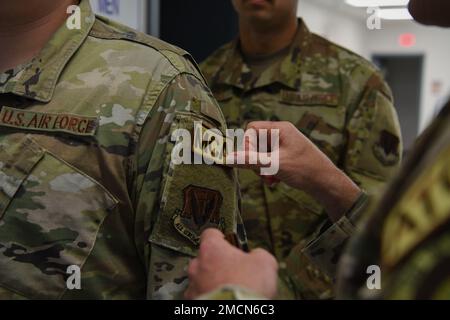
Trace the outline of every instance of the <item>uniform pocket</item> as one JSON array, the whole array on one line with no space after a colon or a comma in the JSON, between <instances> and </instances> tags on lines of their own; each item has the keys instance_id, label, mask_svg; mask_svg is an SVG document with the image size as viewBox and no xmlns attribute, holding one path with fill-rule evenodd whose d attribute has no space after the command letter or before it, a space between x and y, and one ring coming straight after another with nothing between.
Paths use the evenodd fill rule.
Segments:
<instances>
[{"instance_id":1,"label":"uniform pocket","mask_svg":"<svg viewBox=\"0 0 450 320\"><path fill-rule=\"evenodd\" d=\"M37 147L30 139L25 139L20 143L7 147L0 144L0 219L2 218L9 204L16 194L29 173L37 163L41 160L44 155L43 149Z\"/></svg>"},{"instance_id":2,"label":"uniform pocket","mask_svg":"<svg viewBox=\"0 0 450 320\"><path fill-rule=\"evenodd\" d=\"M32 140L29 135L17 140L7 138L0 148L0 169L2 217L0 221L0 286L13 291L27 298L57 299L66 291L67 268L72 265L82 268L94 246L98 231L109 212L115 208L118 202L102 185L54 155L49 153Z\"/></svg>"}]
</instances>

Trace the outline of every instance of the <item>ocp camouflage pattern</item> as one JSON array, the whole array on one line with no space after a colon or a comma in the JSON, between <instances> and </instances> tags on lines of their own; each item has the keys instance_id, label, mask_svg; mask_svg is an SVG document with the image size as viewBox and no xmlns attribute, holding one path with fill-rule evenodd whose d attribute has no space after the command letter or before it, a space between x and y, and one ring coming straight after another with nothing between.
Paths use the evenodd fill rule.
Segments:
<instances>
[{"instance_id":1,"label":"ocp camouflage pattern","mask_svg":"<svg viewBox=\"0 0 450 320\"><path fill-rule=\"evenodd\" d=\"M397 177L391 183L377 205L367 209L356 232L352 237L340 261L338 271L338 292L342 298L375 299L396 299L407 300L450 299L450 145L450 101L429 128L420 138ZM379 266L381 273L381 290L369 290L367 286L367 270L368 266ZM331 243L324 238L324 242Z\"/></svg>"},{"instance_id":2,"label":"ocp camouflage pattern","mask_svg":"<svg viewBox=\"0 0 450 320\"><path fill-rule=\"evenodd\" d=\"M337 278L336 298L347 299L446 300L450 299L450 126L450 100L437 118L421 137L399 173L387 187L384 193L370 199L362 197L341 221L325 230L316 238L313 246L301 252L314 256L314 251L322 251L321 255L332 259L322 258L315 260L316 265L326 273L337 268L338 272L328 275L332 278ZM236 286L227 286L203 296L202 299L255 299L256 294ZM367 285L373 273L368 271L370 267L379 267L380 288L370 289ZM302 277L303 268L298 268L298 276ZM302 259L291 259L296 263Z\"/></svg>"},{"instance_id":3,"label":"ocp camouflage pattern","mask_svg":"<svg viewBox=\"0 0 450 320\"><path fill-rule=\"evenodd\" d=\"M82 0L80 4L82 23L80 30L61 27L37 57L30 62L0 75L0 107L6 107L0 120L0 299L164 299L181 298L188 283L186 270L189 260L197 253L197 246L177 231L172 220L174 214L184 209L187 188L220 194L222 201L216 208L220 215L221 225L215 224L226 234L239 234L241 242L245 244L245 237L239 215L239 196L236 173L232 170L217 166L195 165L172 166L170 156L174 143L170 138L175 129L193 130L193 121L202 121L210 127L226 130L225 122L218 106L195 64L185 51L93 14L88 0ZM66 285L67 269L71 264L81 268L81 290L69 290ZM83 127L88 119L92 120L90 130ZM201 232L200 224L194 232Z\"/></svg>"},{"instance_id":4,"label":"ocp camouflage pattern","mask_svg":"<svg viewBox=\"0 0 450 320\"><path fill-rule=\"evenodd\" d=\"M401 161L402 143L400 128L390 89L374 66L359 56L309 31L303 21L299 19L299 30L287 56L264 71L258 76L253 75L240 52L238 40L225 45L210 56L201 66L215 96L221 106L228 126L242 128L252 121L290 121L369 194L376 192L395 174ZM266 186L254 172L240 171L239 176L243 198L243 217L251 248L262 247L276 255L281 264L282 272L289 274L289 256L295 246L303 248L320 233L320 229L327 221L327 216L322 206L302 191L293 189L282 183L275 186ZM297 288L297 298L313 298L331 296L332 281L307 259L295 262L302 265L303 276L298 277L298 272L291 282L292 288ZM296 260L299 256L297 251L292 253Z\"/></svg>"}]
</instances>

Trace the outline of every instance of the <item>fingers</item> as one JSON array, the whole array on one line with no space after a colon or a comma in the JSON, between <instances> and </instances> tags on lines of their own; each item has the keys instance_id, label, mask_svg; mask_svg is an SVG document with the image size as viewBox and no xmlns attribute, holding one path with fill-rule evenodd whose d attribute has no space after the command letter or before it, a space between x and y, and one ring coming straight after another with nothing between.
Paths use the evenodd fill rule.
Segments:
<instances>
[{"instance_id":1,"label":"fingers","mask_svg":"<svg viewBox=\"0 0 450 320\"><path fill-rule=\"evenodd\" d=\"M201 241L199 254L197 258L191 261L188 268L189 286L185 293L185 298L190 299L196 299L201 295L210 292L227 284L239 284L257 292L264 296L271 298L276 294L278 265L274 257L264 249L257 249L248 254L241 251L233 247L226 241L224 236L219 230L213 229L207 229L201 236ZM237 265L241 267L237 269L233 267Z\"/></svg>"},{"instance_id":2,"label":"fingers","mask_svg":"<svg viewBox=\"0 0 450 320\"><path fill-rule=\"evenodd\" d=\"M210 229L206 229L201 235L200 239L201 243L204 242L208 241L212 241L215 239L219 240L223 240L224 239L224 235L223 234L220 230L213 228L208 228Z\"/></svg>"},{"instance_id":3,"label":"fingers","mask_svg":"<svg viewBox=\"0 0 450 320\"><path fill-rule=\"evenodd\" d=\"M259 248L252 251L251 251L250 255L254 256L255 257L259 260L261 261L261 265L262 265L274 268L274 269L278 269L278 263L275 257L267 251Z\"/></svg>"},{"instance_id":4,"label":"fingers","mask_svg":"<svg viewBox=\"0 0 450 320\"><path fill-rule=\"evenodd\" d=\"M239 150L229 153L226 158L225 165L231 167L237 168L258 170L258 169L271 167L273 159L279 157L279 153L281 148L280 142L283 135L290 136L292 131L295 132L299 132L293 124L289 122L280 122L258 121L249 123L245 131L243 150ZM259 134L261 130L266 130L267 136L261 140L261 136ZM273 133L272 130L277 130L277 133Z\"/></svg>"},{"instance_id":5,"label":"fingers","mask_svg":"<svg viewBox=\"0 0 450 320\"><path fill-rule=\"evenodd\" d=\"M200 245L198 257L190 261L187 272L189 277L189 286L183 295L187 299L195 299L205 291L205 288L209 288L210 275L216 271L217 264L224 250L231 246L225 239L223 233L216 229L207 229L201 234L200 241Z\"/></svg>"},{"instance_id":6,"label":"fingers","mask_svg":"<svg viewBox=\"0 0 450 320\"><path fill-rule=\"evenodd\" d=\"M188 269L188 274L190 278L196 278L194 277L198 274L199 266L199 262L197 258L194 259L193 258L189 264Z\"/></svg>"},{"instance_id":7,"label":"fingers","mask_svg":"<svg viewBox=\"0 0 450 320\"><path fill-rule=\"evenodd\" d=\"M247 130L252 129L256 131L264 130L265 129L269 131L270 132L273 130L278 130L280 134L280 140L284 135L289 135L291 131L298 131L298 130L291 122L285 121L256 121L254 122L250 122L247 126Z\"/></svg>"},{"instance_id":8,"label":"fingers","mask_svg":"<svg viewBox=\"0 0 450 320\"><path fill-rule=\"evenodd\" d=\"M226 166L230 167L246 169L251 169L255 170L266 167L270 167L270 162L269 164L265 163L261 163L261 159L271 159L272 154L268 153L262 153L251 151L239 151L237 152L233 152L227 155L226 160Z\"/></svg>"},{"instance_id":9,"label":"fingers","mask_svg":"<svg viewBox=\"0 0 450 320\"><path fill-rule=\"evenodd\" d=\"M230 260L232 256L237 255L235 254L242 251L235 247L226 240L222 232L216 229L208 229L201 235L201 239L199 251L197 259L198 261L198 268L201 272L210 271L214 271L216 264L220 264L225 261ZM193 268L197 267L195 261L192 267ZM192 271L197 271L193 269Z\"/></svg>"},{"instance_id":10,"label":"fingers","mask_svg":"<svg viewBox=\"0 0 450 320\"><path fill-rule=\"evenodd\" d=\"M193 284L190 284L187 290L185 291L184 295L185 299L189 300L193 300L197 298L200 295L197 290Z\"/></svg>"},{"instance_id":11,"label":"fingers","mask_svg":"<svg viewBox=\"0 0 450 320\"><path fill-rule=\"evenodd\" d=\"M271 130L278 129L278 130L285 129L290 126L292 126L292 123L285 121L253 121L255 122L251 122L248 124L246 129L253 129L257 131L263 129Z\"/></svg>"},{"instance_id":12,"label":"fingers","mask_svg":"<svg viewBox=\"0 0 450 320\"><path fill-rule=\"evenodd\" d=\"M198 295L197 284L195 280L196 279L198 274L199 274L199 262L197 258L192 260L191 261L188 267L188 275L190 280L188 288L185 292L184 295L185 298L190 300L195 299Z\"/></svg>"},{"instance_id":13,"label":"fingers","mask_svg":"<svg viewBox=\"0 0 450 320\"><path fill-rule=\"evenodd\" d=\"M211 250L214 252L215 248L215 247L219 246L225 242L226 242L223 233L216 229L211 228L204 231L201 235L200 239L199 258L203 258L207 256Z\"/></svg>"}]
</instances>

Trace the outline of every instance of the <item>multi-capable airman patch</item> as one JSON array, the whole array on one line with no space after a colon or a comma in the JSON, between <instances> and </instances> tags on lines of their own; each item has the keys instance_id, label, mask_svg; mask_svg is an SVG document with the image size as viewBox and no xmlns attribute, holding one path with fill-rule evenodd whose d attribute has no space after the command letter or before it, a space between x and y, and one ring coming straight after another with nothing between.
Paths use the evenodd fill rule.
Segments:
<instances>
[{"instance_id":1,"label":"multi-capable airman patch","mask_svg":"<svg viewBox=\"0 0 450 320\"><path fill-rule=\"evenodd\" d=\"M400 139L396 136L385 130L383 130L380 135L379 141L373 146L373 151L374 155L383 165L388 166L393 166L398 164L400 159L399 149L400 143Z\"/></svg>"},{"instance_id":2,"label":"multi-capable airman patch","mask_svg":"<svg viewBox=\"0 0 450 320\"><path fill-rule=\"evenodd\" d=\"M89 117L77 115L57 113L44 113L6 107L2 107L0 114L0 126L36 131L53 132L59 132L71 134L79 136L94 136L98 125L98 119L95 117Z\"/></svg>"},{"instance_id":3,"label":"multi-capable airman patch","mask_svg":"<svg viewBox=\"0 0 450 320\"><path fill-rule=\"evenodd\" d=\"M442 152L427 165L425 170L409 185L402 197L388 215L384 224L382 235L382 258L383 266L389 268L393 268L405 257L428 238L434 234L443 226L449 223L450 219L450 167L448 159L450 158L450 148Z\"/></svg>"},{"instance_id":4,"label":"multi-capable airman patch","mask_svg":"<svg viewBox=\"0 0 450 320\"><path fill-rule=\"evenodd\" d=\"M178 232L196 245L200 245L200 236L203 231L208 228L217 228L223 231L225 228L225 221L220 215L220 211L223 201L223 197L219 191L209 189L190 185L183 190L184 194L184 206L182 210L177 210L177 212L172 218L174 226Z\"/></svg>"},{"instance_id":5,"label":"multi-capable airman patch","mask_svg":"<svg viewBox=\"0 0 450 320\"><path fill-rule=\"evenodd\" d=\"M194 127L192 145L192 149L194 156L194 164L223 164L226 162L227 146L234 146L234 142L233 137L228 136L215 127L208 127L206 122L195 122Z\"/></svg>"}]
</instances>

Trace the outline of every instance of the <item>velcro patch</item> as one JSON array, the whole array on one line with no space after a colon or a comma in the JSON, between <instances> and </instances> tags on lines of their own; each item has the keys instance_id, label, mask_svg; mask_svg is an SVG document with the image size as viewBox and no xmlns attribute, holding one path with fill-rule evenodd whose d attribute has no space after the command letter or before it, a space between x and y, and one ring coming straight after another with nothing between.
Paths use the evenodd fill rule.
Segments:
<instances>
[{"instance_id":1,"label":"velcro patch","mask_svg":"<svg viewBox=\"0 0 450 320\"><path fill-rule=\"evenodd\" d=\"M448 160L450 157L450 148L440 154L437 158L433 160L433 164L425 167L426 169L415 180L408 188L402 198L389 214L384 224L384 228L382 234L382 252L383 264L385 267L392 268L397 265L400 261L436 231L441 226L450 221L450 168Z\"/></svg>"},{"instance_id":2,"label":"velcro patch","mask_svg":"<svg viewBox=\"0 0 450 320\"><path fill-rule=\"evenodd\" d=\"M192 150L195 156L200 158L208 164L225 164L226 160L227 149L227 145L234 145L234 140L228 137L224 134L218 129L213 127L211 128L206 127L203 122L201 126L194 126L194 131L192 143Z\"/></svg>"},{"instance_id":3,"label":"velcro patch","mask_svg":"<svg viewBox=\"0 0 450 320\"><path fill-rule=\"evenodd\" d=\"M6 107L2 107L0 114L0 126L36 131L53 132L61 132L79 136L94 136L98 125L98 119L95 117L89 117L69 114L55 113L44 113Z\"/></svg>"}]
</instances>

